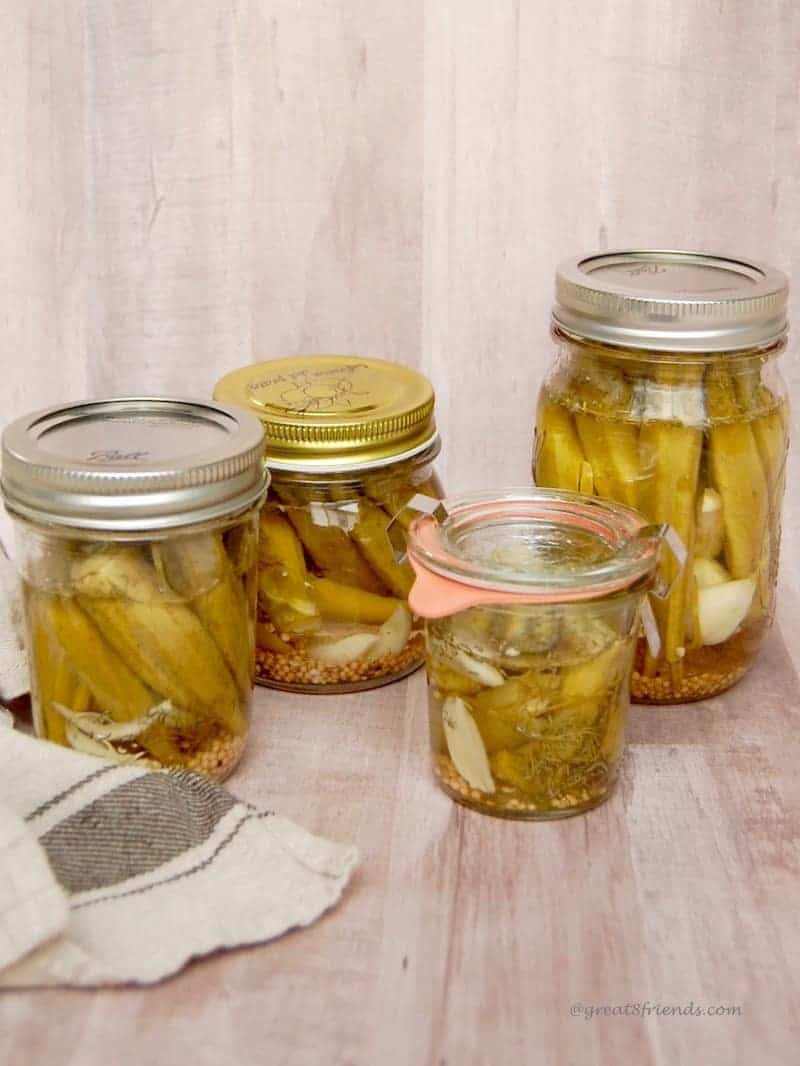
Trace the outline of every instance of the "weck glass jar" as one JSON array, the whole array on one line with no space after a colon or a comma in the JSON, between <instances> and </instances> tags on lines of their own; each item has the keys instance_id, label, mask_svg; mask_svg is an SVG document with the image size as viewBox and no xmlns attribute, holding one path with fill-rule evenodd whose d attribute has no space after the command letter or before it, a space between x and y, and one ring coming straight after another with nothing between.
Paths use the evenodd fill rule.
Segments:
<instances>
[{"instance_id":1,"label":"weck glass jar","mask_svg":"<svg viewBox=\"0 0 800 1066\"><path fill-rule=\"evenodd\" d=\"M435 507L442 490L432 466L441 446L434 422L434 393L429 381L414 370L382 360L357 356L321 355L284 358L241 368L224 377L215 388L216 399L243 406L260 418L266 433L266 457L273 480L260 523L258 620L257 629L257 681L283 690L322 693L366 689L399 679L420 666L424 656L421 630L406 601L414 576L404 556L405 533L417 512Z\"/></svg>"},{"instance_id":2,"label":"weck glass jar","mask_svg":"<svg viewBox=\"0 0 800 1066\"><path fill-rule=\"evenodd\" d=\"M253 680L258 512L268 484L261 424L248 414L216 404L156 398L115 398L52 407L15 420L3 433L2 491L16 530L16 556L23 583L34 722L36 735L83 752L137 765L188 769L222 779L233 769L245 745Z\"/></svg>"},{"instance_id":3,"label":"weck glass jar","mask_svg":"<svg viewBox=\"0 0 800 1066\"><path fill-rule=\"evenodd\" d=\"M661 578L673 584L670 596L655 606L662 651L654 657L640 641L632 681L633 699L643 702L682 702L711 697L735 683L751 665L773 619L789 421L786 394L776 361L786 346L788 281L782 273L753 262L690 252L622 251L567 261L558 268L553 323L556 357L539 396L534 453L534 477L537 484L594 493L637 508L653 522L670 524L683 542L689 561L679 577L673 559L664 558Z\"/></svg>"},{"instance_id":4,"label":"weck glass jar","mask_svg":"<svg viewBox=\"0 0 800 1066\"><path fill-rule=\"evenodd\" d=\"M418 518L411 526L408 552L417 576L409 598L413 610L425 620L431 742L434 772L443 790L458 802L485 813L512 818L551 819L587 811L608 797L616 780L629 702L629 678L639 628L640 608L652 583L660 551L662 529L648 525L634 510L574 493L523 489L503 494L478 494L444 502L438 513Z\"/></svg>"}]
</instances>

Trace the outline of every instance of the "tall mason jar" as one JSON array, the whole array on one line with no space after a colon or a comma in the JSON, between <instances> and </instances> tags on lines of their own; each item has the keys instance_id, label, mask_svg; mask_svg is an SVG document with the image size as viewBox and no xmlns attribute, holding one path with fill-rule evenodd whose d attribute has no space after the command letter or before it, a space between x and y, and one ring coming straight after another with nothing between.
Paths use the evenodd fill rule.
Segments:
<instances>
[{"instance_id":1,"label":"tall mason jar","mask_svg":"<svg viewBox=\"0 0 800 1066\"><path fill-rule=\"evenodd\" d=\"M330 693L367 689L400 679L420 666L424 658L421 626L408 607L407 598L414 576L404 556L406 532L417 513L435 508L442 490L433 465L441 447L434 419L434 391L428 379L412 369L379 359L347 355L321 355L284 358L236 369L217 384L214 397L227 403L240 405L259 417L265 429L265 455L273 480L260 520L257 675L258 682L287 691Z\"/></svg>"},{"instance_id":2,"label":"tall mason jar","mask_svg":"<svg viewBox=\"0 0 800 1066\"><path fill-rule=\"evenodd\" d=\"M644 596L652 584L661 546L661 531L629 508L573 493L543 490L476 494L445 501L435 514L418 518L411 526L409 552L417 577L409 598L414 611L425 618L431 743L434 773L442 789L458 802L482 812L508 818L547 819L580 813L600 804L613 790L623 750L631 668Z\"/></svg>"},{"instance_id":3,"label":"tall mason jar","mask_svg":"<svg viewBox=\"0 0 800 1066\"><path fill-rule=\"evenodd\" d=\"M535 483L607 497L637 508L653 522L669 524L682 541L688 560L682 572L672 557L663 558L661 579L670 594L653 602L661 639L660 654L652 655L640 640L632 678L632 697L639 702L681 702L709 698L735 684L751 666L774 617L789 420L786 392L777 363L786 346L788 281L782 273L754 262L681 251L622 251L569 260L558 267L552 329L556 356L539 395L533 462Z\"/></svg>"},{"instance_id":4,"label":"tall mason jar","mask_svg":"<svg viewBox=\"0 0 800 1066\"><path fill-rule=\"evenodd\" d=\"M22 579L35 732L49 741L113 761L147 766L187 769L222 779L233 769L245 746L253 681L258 514L269 480L263 462L263 432L257 419L217 404L156 398L118 398L51 407L16 420L3 433L2 491L15 528L16 559Z\"/></svg>"}]
</instances>

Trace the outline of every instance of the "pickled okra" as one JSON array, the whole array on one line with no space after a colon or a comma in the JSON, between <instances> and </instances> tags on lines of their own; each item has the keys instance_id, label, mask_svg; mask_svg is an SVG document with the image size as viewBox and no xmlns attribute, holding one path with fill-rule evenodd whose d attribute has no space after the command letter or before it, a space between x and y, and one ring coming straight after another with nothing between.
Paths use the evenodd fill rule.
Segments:
<instances>
[{"instance_id":1,"label":"pickled okra","mask_svg":"<svg viewBox=\"0 0 800 1066\"><path fill-rule=\"evenodd\" d=\"M59 554L63 561L57 585L44 572L37 574L35 559L29 563L24 583L34 702L39 733L56 743L124 763L192 769L221 777L229 771L241 752L247 729L246 711L251 689L255 626L254 553L245 572L240 572L220 531L175 533L148 542L92 543L51 538L47 562ZM249 527L254 542L256 516L251 514L236 524ZM241 547L243 534L228 541Z\"/></svg>"},{"instance_id":2,"label":"pickled okra","mask_svg":"<svg viewBox=\"0 0 800 1066\"><path fill-rule=\"evenodd\" d=\"M597 494L618 500L632 507L636 506L636 480L638 469L638 426L633 423L603 416L609 412L630 407L633 389L621 369L588 359L574 382L578 404L574 417L578 437L592 471L592 483Z\"/></svg>"},{"instance_id":3,"label":"pickled okra","mask_svg":"<svg viewBox=\"0 0 800 1066\"><path fill-rule=\"evenodd\" d=\"M723 690L740 678L751 662L772 617L780 533L780 507L787 442L786 402L769 384L767 357L757 353L707 357L653 356L632 350L624 353L574 339L562 342L562 361L543 387L538 408L534 476L541 486L574 489L580 461L590 466L592 492L637 507L651 522L672 525L688 555L683 572L669 552L663 552L660 570L662 597L651 596L661 640L660 653L654 658L640 640L632 682L634 699L659 702L699 699Z\"/></svg>"},{"instance_id":4,"label":"pickled okra","mask_svg":"<svg viewBox=\"0 0 800 1066\"><path fill-rule=\"evenodd\" d=\"M679 688L682 678L683 658L687 644L685 630L687 606L692 590L691 560L695 544L696 516L696 498L702 448L702 429L675 421L647 420L640 429L640 475L637 501L639 509L655 523L670 525L680 539L688 555L688 565L682 567L671 552L662 552L661 579L668 592L665 598L654 598L653 603L662 638L661 655L668 665L673 684ZM659 387L670 386L673 376L667 367L656 374L655 384ZM686 374L681 374L681 386L687 377L694 383L701 380L700 368L691 368ZM645 670L649 677L656 672L659 666L648 651Z\"/></svg>"},{"instance_id":5,"label":"pickled okra","mask_svg":"<svg viewBox=\"0 0 800 1066\"><path fill-rule=\"evenodd\" d=\"M315 520L314 516L303 508L289 507L286 513L312 563L321 575L341 579L343 583L375 593L384 592L385 586L355 545L347 530L335 525L325 525ZM334 508L330 514L337 514Z\"/></svg>"},{"instance_id":6,"label":"pickled okra","mask_svg":"<svg viewBox=\"0 0 800 1066\"><path fill-rule=\"evenodd\" d=\"M259 679L275 686L296 689L340 691L395 679L422 663L422 635L406 604L413 579L412 569L396 547L418 512L411 505L416 495L438 498L439 487L428 466L402 465L357 479L331 477L313 482L275 479L274 493L262 513L260 529L257 658ZM390 537L390 526L394 525L398 536Z\"/></svg>"},{"instance_id":7,"label":"pickled okra","mask_svg":"<svg viewBox=\"0 0 800 1066\"><path fill-rule=\"evenodd\" d=\"M179 546L168 541L163 548L164 571L170 587L182 596L198 617L218 648L236 682L241 698L246 700L252 687L253 633L246 588L238 578L231 560L226 552L221 535L217 533L185 535Z\"/></svg>"},{"instance_id":8,"label":"pickled okra","mask_svg":"<svg viewBox=\"0 0 800 1066\"><path fill-rule=\"evenodd\" d=\"M399 599L379 595L326 578L309 575L306 580L312 599L322 618L334 621L373 624L380 625L387 621L401 605Z\"/></svg>"},{"instance_id":9,"label":"pickled okra","mask_svg":"<svg viewBox=\"0 0 800 1066\"><path fill-rule=\"evenodd\" d=\"M604 800L613 785L622 748L628 679L636 640L631 612L622 605L571 604L554 606L473 608L451 617L427 622L427 655L430 696L430 716L435 770L446 790L458 801L490 813L518 817L554 817L587 809ZM534 638L537 630L551 633L548 643Z\"/></svg>"},{"instance_id":10,"label":"pickled okra","mask_svg":"<svg viewBox=\"0 0 800 1066\"><path fill-rule=\"evenodd\" d=\"M587 462L571 415L558 405L545 400L540 404L537 443L536 465L539 483L544 486L559 486L570 490L591 493L594 487L594 479L591 464Z\"/></svg>"},{"instance_id":11,"label":"pickled okra","mask_svg":"<svg viewBox=\"0 0 800 1066\"><path fill-rule=\"evenodd\" d=\"M319 610L310 593L303 548L288 519L281 513L272 509L264 509L260 519L259 566L259 598L278 631L297 634L316 628L319 617Z\"/></svg>"},{"instance_id":12,"label":"pickled okra","mask_svg":"<svg viewBox=\"0 0 800 1066\"><path fill-rule=\"evenodd\" d=\"M45 732L48 738L58 744L66 745L66 722L55 706L67 706L80 713L90 710L92 698L89 688L81 678L56 635L48 625L47 613L48 603L40 600L37 593L30 593L28 601L29 627L31 642L32 675L35 689L35 697L41 709Z\"/></svg>"},{"instance_id":13,"label":"pickled okra","mask_svg":"<svg viewBox=\"0 0 800 1066\"><path fill-rule=\"evenodd\" d=\"M359 505L358 518L352 529L353 540L381 582L397 597L407 598L414 579L411 567L406 561L398 562L388 534L389 525L392 517L376 504L368 500L362 500Z\"/></svg>"},{"instance_id":14,"label":"pickled okra","mask_svg":"<svg viewBox=\"0 0 800 1066\"><path fill-rule=\"evenodd\" d=\"M721 498L724 527L724 555L727 567L733 578L750 578L756 573L766 528L768 497L767 482L750 420L745 417L736 399L733 381L727 371L718 366L707 370L705 386L708 414L711 421L708 450L708 464L710 477Z\"/></svg>"}]
</instances>

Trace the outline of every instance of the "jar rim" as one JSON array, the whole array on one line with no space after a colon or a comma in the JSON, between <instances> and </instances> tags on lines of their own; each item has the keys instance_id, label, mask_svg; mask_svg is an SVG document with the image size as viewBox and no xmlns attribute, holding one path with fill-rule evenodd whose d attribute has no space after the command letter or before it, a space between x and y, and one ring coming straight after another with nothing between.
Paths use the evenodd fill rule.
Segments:
<instances>
[{"instance_id":1,"label":"jar rim","mask_svg":"<svg viewBox=\"0 0 800 1066\"><path fill-rule=\"evenodd\" d=\"M367 461L357 457L331 459L326 461L303 462L291 460L278 460L268 457L266 461L274 482L280 479L281 474L318 475L323 481L326 476L339 474L356 477L360 474L382 469L416 458L435 459L441 451L441 439L437 431L427 440L403 452Z\"/></svg>"},{"instance_id":2,"label":"jar rim","mask_svg":"<svg viewBox=\"0 0 800 1066\"><path fill-rule=\"evenodd\" d=\"M504 602L565 602L605 597L619 592L645 589L654 578L664 530L650 524L639 512L615 502L574 492L540 488L523 488L494 492L479 492L444 500L438 512L415 519L408 535L408 552L418 574L429 572L452 583L502 597ZM443 586L437 592L447 594Z\"/></svg>"}]
</instances>

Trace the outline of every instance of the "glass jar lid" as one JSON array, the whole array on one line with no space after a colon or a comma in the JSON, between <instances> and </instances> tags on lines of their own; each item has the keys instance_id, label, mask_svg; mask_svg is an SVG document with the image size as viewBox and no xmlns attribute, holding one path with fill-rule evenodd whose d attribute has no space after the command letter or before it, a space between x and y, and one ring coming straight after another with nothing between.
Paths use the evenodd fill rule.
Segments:
<instances>
[{"instance_id":1,"label":"glass jar lid","mask_svg":"<svg viewBox=\"0 0 800 1066\"><path fill-rule=\"evenodd\" d=\"M128 532L171 528L234 514L254 504L266 492L269 476L263 461L263 431L260 422L245 412L213 403L165 398L137 397L94 400L50 407L22 417L5 428L2 438L2 489L8 511L38 522L80 529Z\"/></svg>"},{"instance_id":2,"label":"glass jar lid","mask_svg":"<svg viewBox=\"0 0 800 1066\"><path fill-rule=\"evenodd\" d=\"M214 397L226 403L240 405L258 417L264 426L266 455L270 467L280 470L319 472L380 465L415 455L435 441L434 392L429 380L413 369L380 359L350 355L313 355L283 358L239 368L222 378L215 387Z\"/></svg>"},{"instance_id":3,"label":"glass jar lid","mask_svg":"<svg viewBox=\"0 0 800 1066\"><path fill-rule=\"evenodd\" d=\"M537 489L478 494L444 501L439 512L415 519L409 534L409 556L418 577L410 602L424 617L435 617L482 603L550 603L594 599L635 587L648 588L655 571L664 530L648 524L640 513L610 501L571 492Z\"/></svg>"},{"instance_id":4,"label":"glass jar lid","mask_svg":"<svg viewBox=\"0 0 800 1066\"><path fill-rule=\"evenodd\" d=\"M699 353L742 350L766 346L779 340L787 331L788 279L782 272L754 261L689 251L619 250L566 260L559 265L556 275L556 304L553 310L554 325L571 335L613 345L650 350Z\"/></svg>"}]
</instances>

